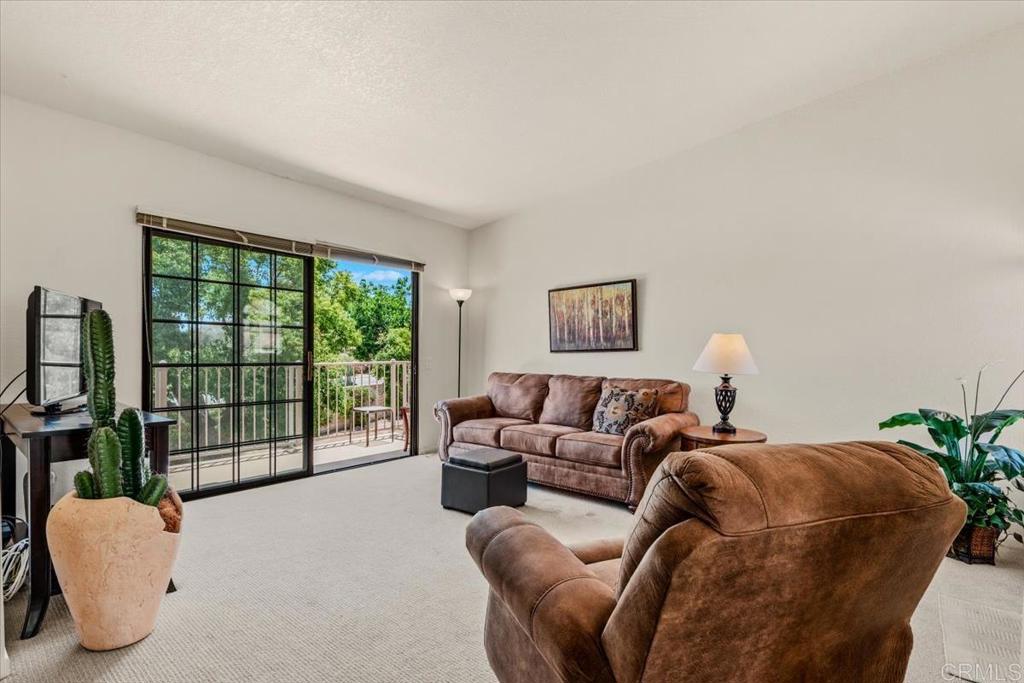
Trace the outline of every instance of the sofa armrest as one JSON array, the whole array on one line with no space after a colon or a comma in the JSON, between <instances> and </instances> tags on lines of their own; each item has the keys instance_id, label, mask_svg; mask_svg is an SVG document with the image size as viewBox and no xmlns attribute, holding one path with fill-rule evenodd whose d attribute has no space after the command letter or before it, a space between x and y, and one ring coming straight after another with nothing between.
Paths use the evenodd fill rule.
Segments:
<instances>
[{"instance_id":1,"label":"sofa armrest","mask_svg":"<svg viewBox=\"0 0 1024 683\"><path fill-rule=\"evenodd\" d=\"M682 435L682 431L685 427L699 424L698 415L688 411L679 413L666 413L633 425L626 433L622 446L622 463L624 472L631 483L627 498L627 504L634 507L639 503L648 480L662 459L672 450L679 447Z\"/></svg>"},{"instance_id":2,"label":"sofa armrest","mask_svg":"<svg viewBox=\"0 0 1024 683\"><path fill-rule=\"evenodd\" d=\"M620 537L618 538L610 538L581 542L567 546L572 553L584 564L592 564L614 559L619 559L622 555L625 539Z\"/></svg>"},{"instance_id":3,"label":"sofa armrest","mask_svg":"<svg viewBox=\"0 0 1024 683\"><path fill-rule=\"evenodd\" d=\"M686 427L699 424L699 419L694 413L688 412L681 413L666 413L638 423L634 425L626 432L623 444L623 455L627 453L632 441L639 441L642 452L650 452L662 450L674 445L675 439L680 438L682 430Z\"/></svg>"},{"instance_id":4,"label":"sofa armrest","mask_svg":"<svg viewBox=\"0 0 1024 683\"><path fill-rule=\"evenodd\" d=\"M544 658L564 681L615 681L600 641L602 631L616 604L614 593L566 547L539 526L530 522L519 512L507 507L493 507L477 513L467 528L466 535L467 548L497 597L504 604Z\"/></svg>"},{"instance_id":5,"label":"sofa armrest","mask_svg":"<svg viewBox=\"0 0 1024 683\"><path fill-rule=\"evenodd\" d=\"M466 420L492 417L494 413L494 407L489 397L484 395L447 399L439 401L434 406L434 418L440 425L439 444L438 453L442 460L448 460L448 446L453 442L453 435L452 430L454 426Z\"/></svg>"}]
</instances>

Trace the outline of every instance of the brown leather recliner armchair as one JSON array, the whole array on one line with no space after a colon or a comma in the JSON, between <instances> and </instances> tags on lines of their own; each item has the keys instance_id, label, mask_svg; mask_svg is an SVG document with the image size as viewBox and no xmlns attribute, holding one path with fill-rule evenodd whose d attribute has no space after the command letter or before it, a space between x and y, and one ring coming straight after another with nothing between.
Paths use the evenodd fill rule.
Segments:
<instances>
[{"instance_id":1,"label":"brown leather recliner armchair","mask_svg":"<svg viewBox=\"0 0 1024 683\"><path fill-rule=\"evenodd\" d=\"M907 448L887 442L854 442L819 445L737 445L670 455L646 487L626 541L602 541L569 549L511 507L490 508L475 515L467 530L467 547L491 586L484 642L490 663L502 683L723 681L738 682L830 681L884 683L902 681L913 642L909 620L965 517L966 509L931 462Z\"/></svg>"}]
</instances>

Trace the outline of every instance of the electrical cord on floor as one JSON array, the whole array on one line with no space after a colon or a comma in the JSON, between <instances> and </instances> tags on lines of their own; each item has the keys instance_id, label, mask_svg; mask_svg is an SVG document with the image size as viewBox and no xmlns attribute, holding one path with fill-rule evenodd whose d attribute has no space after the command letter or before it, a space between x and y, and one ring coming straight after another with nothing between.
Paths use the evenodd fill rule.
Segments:
<instances>
[{"instance_id":1,"label":"electrical cord on floor","mask_svg":"<svg viewBox=\"0 0 1024 683\"><path fill-rule=\"evenodd\" d=\"M25 583L29 567L29 539L26 537L0 550L0 576L2 576L2 593L4 602L9 601ZM17 531L19 521L24 526L24 521L18 518L4 517L3 522L5 527L10 526L9 538L13 539ZM12 378L0 391L0 398L17 379L26 374L28 370L23 370ZM0 410L0 416L26 392L28 388L23 388L17 395Z\"/></svg>"},{"instance_id":2,"label":"electrical cord on floor","mask_svg":"<svg viewBox=\"0 0 1024 683\"><path fill-rule=\"evenodd\" d=\"M28 574L30 547L29 538L23 538L0 551L0 576L2 576L2 592L4 602L9 601L25 583ZM10 524L11 530L10 538L14 538L18 524L24 525L24 521L13 517L3 517L4 525Z\"/></svg>"}]
</instances>

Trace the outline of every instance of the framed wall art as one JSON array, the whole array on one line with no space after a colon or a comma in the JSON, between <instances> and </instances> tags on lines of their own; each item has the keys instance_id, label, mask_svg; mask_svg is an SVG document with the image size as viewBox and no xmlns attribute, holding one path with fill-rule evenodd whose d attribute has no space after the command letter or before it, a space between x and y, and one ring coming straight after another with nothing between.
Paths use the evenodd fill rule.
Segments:
<instances>
[{"instance_id":1,"label":"framed wall art","mask_svg":"<svg viewBox=\"0 0 1024 683\"><path fill-rule=\"evenodd\" d=\"M636 279L554 289L549 290L549 343L551 352L637 351Z\"/></svg>"}]
</instances>

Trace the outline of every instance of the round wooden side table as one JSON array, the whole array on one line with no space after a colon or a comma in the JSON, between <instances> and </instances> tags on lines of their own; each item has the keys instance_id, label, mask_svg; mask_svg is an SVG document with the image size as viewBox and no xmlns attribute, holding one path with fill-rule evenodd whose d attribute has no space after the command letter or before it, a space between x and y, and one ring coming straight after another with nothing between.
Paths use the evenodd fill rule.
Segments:
<instances>
[{"instance_id":1,"label":"round wooden side table","mask_svg":"<svg viewBox=\"0 0 1024 683\"><path fill-rule=\"evenodd\" d=\"M682 434L682 447L684 451L688 451L697 449L730 444L761 443L766 442L767 435L758 431L738 428L734 434L724 433L714 433L711 425L698 425L684 428Z\"/></svg>"}]
</instances>

